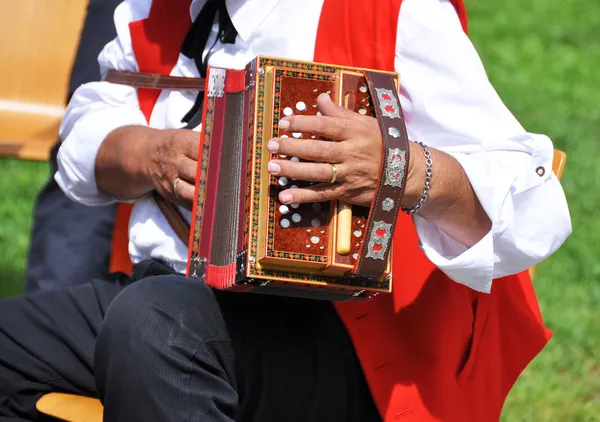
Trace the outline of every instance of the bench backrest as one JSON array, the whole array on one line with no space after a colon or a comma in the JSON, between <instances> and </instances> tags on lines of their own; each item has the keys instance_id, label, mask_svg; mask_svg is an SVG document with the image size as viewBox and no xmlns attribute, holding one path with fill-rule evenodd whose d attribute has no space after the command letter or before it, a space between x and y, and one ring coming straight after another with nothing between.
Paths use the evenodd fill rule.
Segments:
<instances>
[{"instance_id":1,"label":"bench backrest","mask_svg":"<svg viewBox=\"0 0 600 422\"><path fill-rule=\"evenodd\" d=\"M0 155L8 155L32 159L47 159L50 146L57 140L59 126L65 107L69 78L77 47L88 0L13 0L0 2Z\"/></svg>"}]
</instances>

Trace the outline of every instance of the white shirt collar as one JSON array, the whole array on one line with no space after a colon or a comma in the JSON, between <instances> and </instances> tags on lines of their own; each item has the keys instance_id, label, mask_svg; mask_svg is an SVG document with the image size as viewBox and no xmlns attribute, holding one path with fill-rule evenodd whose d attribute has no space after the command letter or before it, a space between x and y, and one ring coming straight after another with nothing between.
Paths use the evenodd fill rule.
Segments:
<instances>
[{"instance_id":1,"label":"white shirt collar","mask_svg":"<svg viewBox=\"0 0 600 422\"><path fill-rule=\"evenodd\" d=\"M247 41L254 32L271 13L281 0L226 0L226 5L233 24L237 31L242 41ZM193 0L190 9L192 20L196 20L195 19L206 2L206 0Z\"/></svg>"}]
</instances>

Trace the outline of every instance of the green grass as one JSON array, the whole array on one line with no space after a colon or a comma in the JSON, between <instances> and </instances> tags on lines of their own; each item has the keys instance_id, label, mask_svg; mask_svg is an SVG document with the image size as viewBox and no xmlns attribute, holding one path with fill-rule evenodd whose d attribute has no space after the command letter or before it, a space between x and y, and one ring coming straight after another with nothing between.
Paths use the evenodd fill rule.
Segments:
<instances>
[{"instance_id":1,"label":"green grass","mask_svg":"<svg viewBox=\"0 0 600 422\"><path fill-rule=\"evenodd\" d=\"M37 194L49 176L49 165L44 163L20 161L12 159L0 158L0 297L14 295L20 293L23 289L27 250L32 219L32 206Z\"/></svg>"},{"instance_id":2,"label":"green grass","mask_svg":"<svg viewBox=\"0 0 600 422\"><path fill-rule=\"evenodd\" d=\"M471 37L481 55L492 81L503 100L528 130L549 135L557 147L566 151L569 158L562 182L570 204L574 233L559 252L538 267L535 282L545 320L554 333L552 341L521 377L506 403L503 421L543 422L548 421L588 422L600 420L600 261L597 257L600 244L600 219L595 218L595 211L600 209L600 197L596 192L600 179L600 84L600 2L579 0L505 0L501 1L467 0L470 19ZM31 208L35 195L47 177L48 165L0 159L0 296L13 295L21 291L31 220Z\"/></svg>"},{"instance_id":3,"label":"green grass","mask_svg":"<svg viewBox=\"0 0 600 422\"><path fill-rule=\"evenodd\" d=\"M529 131L550 135L556 146L569 154L562 184L569 200L574 232L559 252L538 267L534 280L545 319L555 336L546 348L521 377L506 403L503 421L600 421L600 261L597 256L600 245L600 219L594 218L600 202L597 192L600 182L600 169L596 163L600 153L600 37L600 2L577 0L531 0L527 2L508 0L497 2L470 0L468 4L471 37L483 60L491 80L502 99Z\"/></svg>"}]
</instances>

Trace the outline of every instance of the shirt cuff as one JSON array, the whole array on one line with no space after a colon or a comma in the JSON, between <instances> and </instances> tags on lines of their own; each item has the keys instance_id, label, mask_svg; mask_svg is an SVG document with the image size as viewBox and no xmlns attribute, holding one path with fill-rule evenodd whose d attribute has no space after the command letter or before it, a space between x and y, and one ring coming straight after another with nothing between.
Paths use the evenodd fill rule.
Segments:
<instances>
[{"instance_id":1,"label":"shirt cuff","mask_svg":"<svg viewBox=\"0 0 600 422\"><path fill-rule=\"evenodd\" d=\"M148 125L145 119L138 109L118 108L105 108L88 113L79 120L62 143L58 153L58 170L55 175L55 179L58 185L71 200L90 206L106 205L117 202L117 198L100 191L96 185L95 172L95 162L98 151L102 143L108 134L117 128L128 125Z\"/></svg>"},{"instance_id":2,"label":"shirt cuff","mask_svg":"<svg viewBox=\"0 0 600 422\"><path fill-rule=\"evenodd\" d=\"M449 278L474 290L485 293L490 293L494 274L493 231L489 232L476 244L468 248L453 239L433 224L418 216L414 216L414 221L420 240L420 247L431 262L446 274Z\"/></svg>"},{"instance_id":3,"label":"shirt cuff","mask_svg":"<svg viewBox=\"0 0 600 422\"><path fill-rule=\"evenodd\" d=\"M497 161L483 153L466 154L452 153L451 155L460 163L468 177L475 193L492 223L492 229L478 242L469 248L454 240L432 223L418 216L414 217L415 226L421 242L420 246L428 258L451 279L480 292L490 293L493 279L496 278L495 267L497 259L495 251L495 235L503 229L501 214L503 205L506 199L511 193L512 185L516 178L511 172L507 172L505 168L501 168Z\"/></svg>"}]
</instances>

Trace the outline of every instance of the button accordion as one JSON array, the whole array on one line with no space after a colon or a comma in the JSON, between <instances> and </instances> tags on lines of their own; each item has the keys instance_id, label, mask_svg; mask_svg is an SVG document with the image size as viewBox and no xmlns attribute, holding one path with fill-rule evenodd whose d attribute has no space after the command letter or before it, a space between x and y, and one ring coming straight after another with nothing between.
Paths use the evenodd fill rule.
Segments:
<instances>
[{"instance_id":1,"label":"button accordion","mask_svg":"<svg viewBox=\"0 0 600 422\"><path fill-rule=\"evenodd\" d=\"M188 277L197 278L214 288L242 292L251 292L313 298L337 301L367 300L379 294L391 292L391 257L395 223L404 187L409 156L408 143L399 97L399 75L395 73L259 56L241 70L208 67L206 80L118 72L105 78L112 82L157 89L188 89L205 90L195 196L189 239ZM277 127L280 118L293 115L318 115L317 96L327 92L335 103L363 115L376 117L383 137L380 181L371 206L363 207L337 201L284 205L279 202L278 195L283 189L306 187L310 182L273 176L267 170L268 161L274 157L266 148L271 138L288 137L303 139L321 139L312 134L288 132ZM297 157L279 156L275 158L302 161Z\"/></svg>"}]
</instances>

